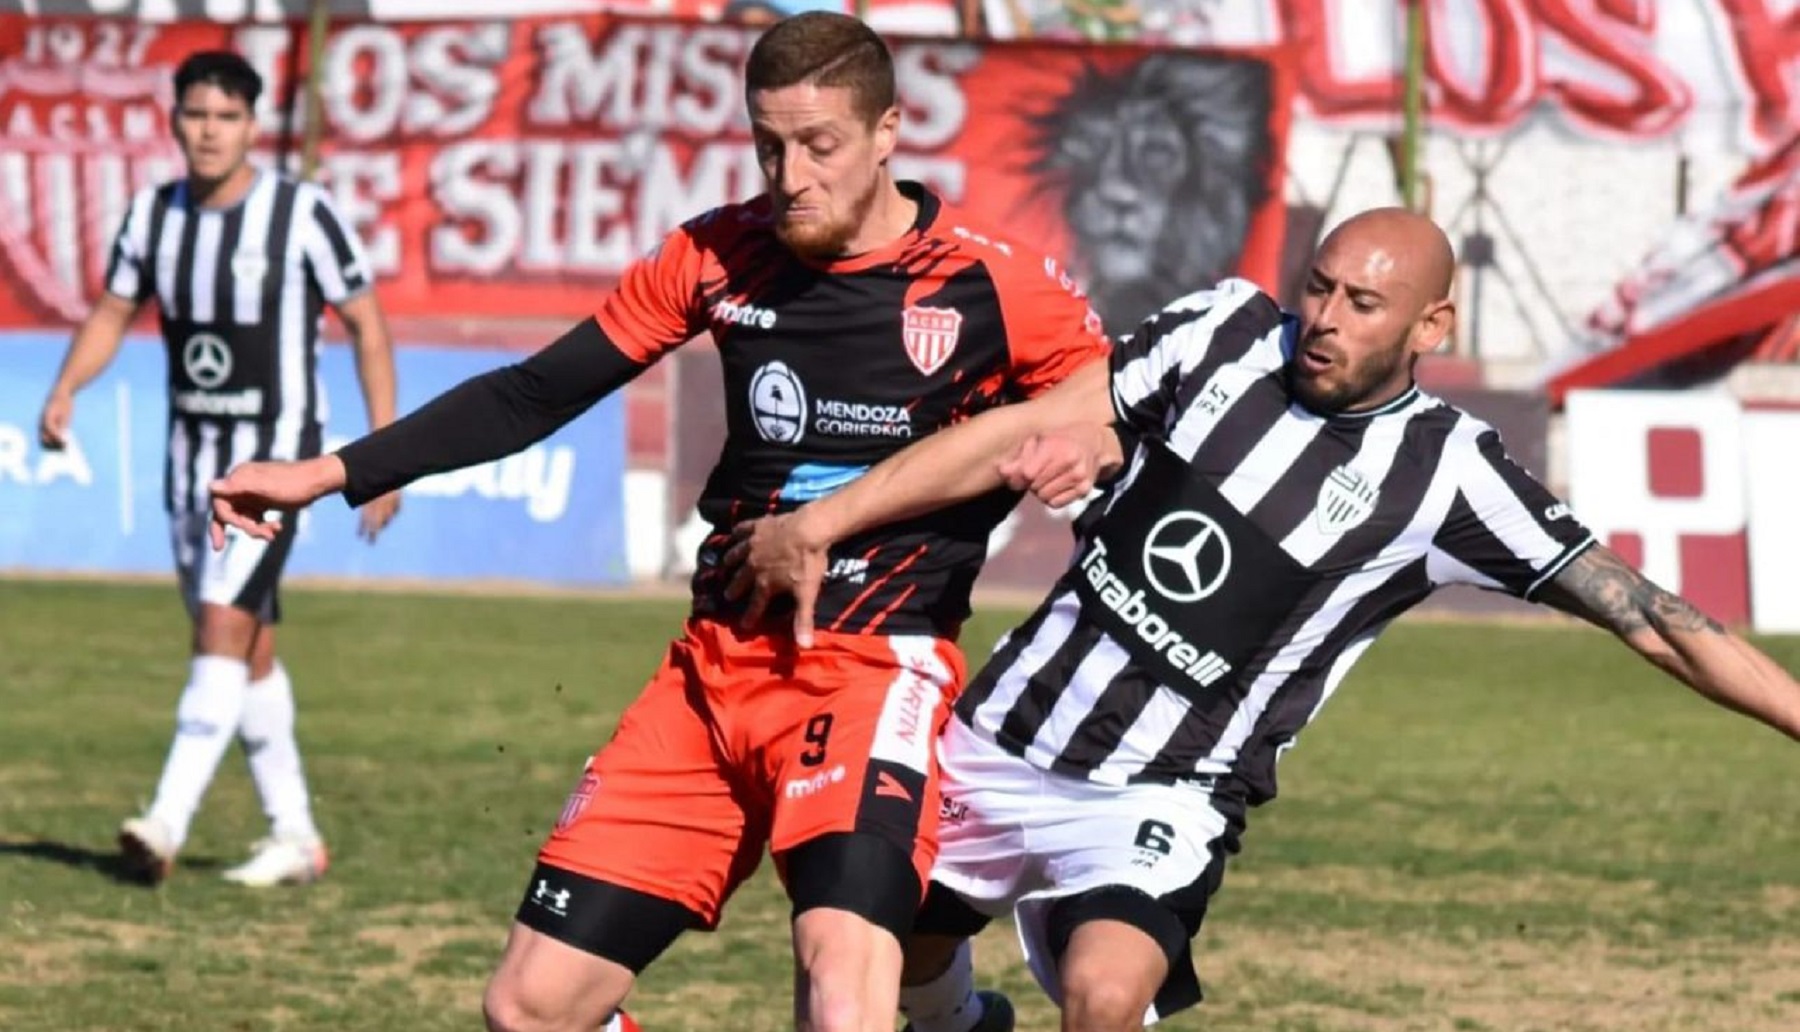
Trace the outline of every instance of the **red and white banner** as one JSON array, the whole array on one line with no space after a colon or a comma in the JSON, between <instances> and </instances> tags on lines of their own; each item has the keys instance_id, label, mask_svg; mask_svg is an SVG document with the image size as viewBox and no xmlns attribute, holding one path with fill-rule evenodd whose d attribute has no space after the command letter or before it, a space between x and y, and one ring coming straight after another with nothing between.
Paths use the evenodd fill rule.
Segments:
<instances>
[{"instance_id":1,"label":"red and white banner","mask_svg":"<svg viewBox=\"0 0 1800 1032\"><path fill-rule=\"evenodd\" d=\"M337 24L323 53L324 179L369 246L386 306L397 315L578 316L592 309L595 294L680 222L713 206L758 194L763 184L747 129L740 70L755 33L740 26L594 17L473 23ZM1282 174L1291 82L1283 54L911 40L895 44L904 119L896 173L926 182L1016 243L1041 249L1073 270L1116 330L1182 293L1235 271L1275 288L1284 221ZM95 295L110 241L133 189L179 171L167 124L173 65L196 48L235 47L264 73L268 87L260 113L269 146L290 156L304 128L294 97L308 62L301 25L140 24L0 18L0 255L0 327L75 322Z\"/></svg>"},{"instance_id":2,"label":"red and white banner","mask_svg":"<svg viewBox=\"0 0 1800 1032\"><path fill-rule=\"evenodd\" d=\"M1674 364L1702 377L1715 376L1742 359L1792 360L1794 339L1789 321L1800 308L1800 134L1748 168L1716 205L1671 223L1655 247L1586 320L1583 333L1574 340L1576 354L1553 369L1546 386L1558 404L1570 390L1616 385Z\"/></svg>"},{"instance_id":3,"label":"red and white banner","mask_svg":"<svg viewBox=\"0 0 1800 1032\"><path fill-rule=\"evenodd\" d=\"M1417 0L1425 5L1427 118L1435 129L1467 133L1505 133L1533 118L1546 117L1581 136L1638 140L1678 135L1701 153L1724 145L1760 155L1800 128L1800 10L1792 0ZM1331 123L1397 127L1403 86L1406 0L981 0L696 0L465 0L454 7L458 18L512 18L536 14L609 12L755 24L802 10L833 9L860 15L885 34L1227 47L1293 46L1301 55L1298 96L1305 114ZM79 13L143 19L299 20L312 0L0 0L0 13L13 4L40 16ZM446 7L440 0L329 0L336 18L379 21L439 17Z\"/></svg>"},{"instance_id":4,"label":"red and white banner","mask_svg":"<svg viewBox=\"0 0 1800 1032\"><path fill-rule=\"evenodd\" d=\"M1640 140L1697 131L1702 149L1728 144L1758 154L1786 138L1800 120L1800 81L1792 72L1800 50L1800 14L1790 0L1417 0L1425 6L1426 113L1432 128L1464 133L1504 133L1535 117L1546 117L1582 136ZM1226 46L1292 44L1302 51L1300 96L1309 114L1332 123L1397 126L1404 79L1405 1L1380 0L984 0L987 28L994 36L1130 40Z\"/></svg>"},{"instance_id":5,"label":"red and white banner","mask_svg":"<svg viewBox=\"0 0 1800 1032\"><path fill-rule=\"evenodd\" d=\"M1794 475L1793 445L1800 432L1800 412L1749 408L1722 392L1572 391L1566 406L1571 506L1599 538L1658 585L1684 595L1714 618L1768 632L1800 632L1800 552L1792 529L1800 482Z\"/></svg>"}]
</instances>

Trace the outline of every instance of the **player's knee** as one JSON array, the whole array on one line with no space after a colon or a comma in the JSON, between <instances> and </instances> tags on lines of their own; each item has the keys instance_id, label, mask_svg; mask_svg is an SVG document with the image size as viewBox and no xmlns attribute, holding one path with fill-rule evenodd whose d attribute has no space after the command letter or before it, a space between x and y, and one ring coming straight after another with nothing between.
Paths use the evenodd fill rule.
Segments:
<instances>
[{"instance_id":1,"label":"player's knee","mask_svg":"<svg viewBox=\"0 0 1800 1032\"><path fill-rule=\"evenodd\" d=\"M866 977L852 972L848 965L828 961L807 965L802 981L804 997L800 1002L804 1020L801 1026L809 1032L862 1032L865 1028L874 1026L871 1002L868 998Z\"/></svg>"},{"instance_id":2,"label":"player's knee","mask_svg":"<svg viewBox=\"0 0 1800 1032\"><path fill-rule=\"evenodd\" d=\"M1065 959L1060 971L1060 980L1063 999L1063 1032L1139 1032L1151 1000L1138 985L1139 979L1121 978L1116 963L1094 955L1072 954Z\"/></svg>"},{"instance_id":3,"label":"player's knee","mask_svg":"<svg viewBox=\"0 0 1800 1032\"><path fill-rule=\"evenodd\" d=\"M1163 902L1136 889L1123 886L1109 886L1060 900L1052 907L1046 921L1050 952L1056 957L1064 1004L1063 1032L1107 1032L1142 1029L1145 1014L1172 970L1173 959L1185 956L1187 939L1192 934L1184 919Z\"/></svg>"},{"instance_id":4,"label":"player's knee","mask_svg":"<svg viewBox=\"0 0 1800 1032\"><path fill-rule=\"evenodd\" d=\"M825 987L836 997L841 987L857 988L869 982L874 968L891 970L897 977L900 965L900 945L891 932L852 912L832 909L811 909L794 919L795 956L803 975L813 984Z\"/></svg>"},{"instance_id":5,"label":"player's knee","mask_svg":"<svg viewBox=\"0 0 1800 1032\"><path fill-rule=\"evenodd\" d=\"M624 993L605 991L613 987L604 987L600 992L578 999L541 981L535 989L530 982L503 970L489 982L483 998L483 1014L488 1032L589 1032L600 1025L595 1015L610 1015L622 1000Z\"/></svg>"},{"instance_id":6,"label":"player's knee","mask_svg":"<svg viewBox=\"0 0 1800 1032\"><path fill-rule=\"evenodd\" d=\"M195 628L195 651L199 654L250 660L259 625L255 616L244 610L230 606L208 603L200 606Z\"/></svg>"},{"instance_id":7,"label":"player's knee","mask_svg":"<svg viewBox=\"0 0 1800 1032\"><path fill-rule=\"evenodd\" d=\"M863 994L850 986L833 987L815 983L805 1004L805 1019L803 1027L808 1032L863 1032L876 1026L867 1001L862 998Z\"/></svg>"},{"instance_id":8,"label":"player's knee","mask_svg":"<svg viewBox=\"0 0 1800 1032\"><path fill-rule=\"evenodd\" d=\"M535 933L522 929L516 932L485 990L482 1003L486 1027L492 1032L593 1032L619 1007L635 982L632 970L596 957L577 955Z\"/></svg>"},{"instance_id":9,"label":"player's knee","mask_svg":"<svg viewBox=\"0 0 1800 1032\"><path fill-rule=\"evenodd\" d=\"M869 1032L893 1028L895 1011L891 1003L884 1007L870 993L866 972L852 972L845 967L837 970L828 969L808 976L802 1008L803 1020L800 1026L807 1032Z\"/></svg>"},{"instance_id":10,"label":"player's knee","mask_svg":"<svg viewBox=\"0 0 1800 1032\"><path fill-rule=\"evenodd\" d=\"M548 1002L523 991L516 981L497 975L489 984L483 997L483 1014L488 1032L540 1032L561 1027L555 1022L558 1016L544 1004Z\"/></svg>"},{"instance_id":11,"label":"player's knee","mask_svg":"<svg viewBox=\"0 0 1800 1032\"><path fill-rule=\"evenodd\" d=\"M794 922L796 960L800 968L806 1028L812 1032L859 1032L892 1028L900 964L900 943L887 930L852 912L830 909L812 909L800 915ZM878 994L875 986L893 987Z\"/></svg>"}]
</instances>

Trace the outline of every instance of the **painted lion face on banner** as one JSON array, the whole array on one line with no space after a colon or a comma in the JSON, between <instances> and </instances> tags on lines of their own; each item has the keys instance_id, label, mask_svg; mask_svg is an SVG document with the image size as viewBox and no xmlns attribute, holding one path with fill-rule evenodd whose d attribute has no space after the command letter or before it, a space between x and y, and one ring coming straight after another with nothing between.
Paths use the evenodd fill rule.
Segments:
<instances>
[{"instance_id":1,"label":"painted lion face on banner","mask_svg":"<svg viewBox=\"0 0 1800 1032\"><path fill-rule=\"evenodd\" d=\"M1234 273L1255 211L1267 195L1272 88L1268 66L1258 60L1199 54L1154 54L1117 73L1088 70L1048 109L1029 117L1033 130L1031 170L1044 188L1060 193L1062 213L1074 239L1073 263L1079 268L1110 333L1120 333L1172 299Z\"/></svg>"}]
</instances>

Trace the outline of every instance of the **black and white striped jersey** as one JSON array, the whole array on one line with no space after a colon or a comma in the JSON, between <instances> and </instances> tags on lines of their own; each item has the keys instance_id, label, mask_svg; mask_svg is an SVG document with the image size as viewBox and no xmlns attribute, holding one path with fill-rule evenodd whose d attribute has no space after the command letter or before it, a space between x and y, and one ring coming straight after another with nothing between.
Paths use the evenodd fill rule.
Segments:
<instances>
[{"instance_id":1,"label":"black and white striped jersey","mask_svg":"<svg viewBox=\"0 0 1800 1032\"><path fill-rule=\"evenodd\" d=\"M206 208L192 202L185 179L138 192L115 239L105 277L107 292L137 302L156 300L168 356L170 439L165 476L165 502L170 511L197 511L207 506L206 483L237 463L253 459L309 457L320 448L320 425L329 413L317 374L318 340L325 304L342 304L371 285L370 266L360 241L320 188L263 170L245 198L231 208Z\"/></svg>"},{"instance_id":2,"label":"black and white striped jersey","mask_svg":"<svg viewBox=\"0 0 1800 1032\"><path fill-rule=\"evenodd\" d=\"M1215 782L1221 795L1255 805L1275 796L1275 763L1387 623L1442 584L1467 583L1528 597L1594 540L1563 503L1508 457L1489 425L1414 388L1374 411L1320 416L1296 403L1285 372L1299 323L1245 280L1230 280L1171 304L1120 343L1111 359L1116 415L1142 439L1096 518L1084 518L1073 561L1043 605L1002 641L958 702L957 715L979 733L1040 767L1109 784L1196 779Z\"/></svg>"}]
</instances>

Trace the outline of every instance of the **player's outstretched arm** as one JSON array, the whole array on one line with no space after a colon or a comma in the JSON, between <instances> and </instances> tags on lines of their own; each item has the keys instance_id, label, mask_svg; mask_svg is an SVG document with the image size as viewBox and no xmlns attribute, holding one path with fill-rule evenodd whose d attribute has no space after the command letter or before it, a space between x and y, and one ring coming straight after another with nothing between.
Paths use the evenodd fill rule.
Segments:
<instances>
[{"instance_id":1,"label":"player's outstretched arm","mask_svg":"<svg viewBox=\"0 0 1800 1032\"><path fill-rule=\"evenodd\" d=\"M796 638L802 646L810 642L813 600L824 574L826 554L832 544L863 531L940 509L1006 485L1058 498L1085 494L1095 476L1119 465L1119 439L1109 430L1113 417L1106 362L1090 362L1050 390L1029 401L999 407L928 436L883 461L849 485L790 514L745 522L733 528L733 542L724 560L733 577L726 593L733 597L750 597L746 620L755 622L768 602L783 594L796 600ZM1096 453L1086 457L1087 477L1069 475L1070 445L1088 442Z\"/></svg>"},{"instance_id":2,"label":"player's outstretched arm","mask_svg":"<svg viewBox=\"0 0 1800 1032\"><path fill-rule=\"evenodd\" d=\"M1644 657L1716 703L1755 718L1796 739L1800 739L1800 683L1760 650L1711 619L1682 597L1656 586L1609 549L1595 545L1576 558L1547 585L1538 600L1612 631Z\"/></svg>"},{"instance_id":3,"label":"player's outstretched arm","mask_svg":"<svg viewBox=\"0 0 1800 1032\"><path fill-rule=\"evenodd\" d=\"M1080 422L1029 437L1000 461L998 471L1009 489L1032 494L1048 507L1057 509L1086 497L1101 480L1117 470L1123 461L1126 449L1115 427Z\"/></svg>"},{"instance_id":4,"label":"player's outstretched arm","mask_svg":"<svg viewBox=\"0 0 1800 1032\"><path fill-rule=\"evenodd\" d=\"M215 550L224 548L226 529L234 528L258 539L273 540L280 529L282 514L303 508L320 498L344 489L346 468L336 454L330 454L306 460L249 462L235 467L226 476L210 483L211 513L210 539Z\"/></svg>"},{"instance_id":5,"label":"player's outstretched arm","mask_svg":"<svg viewBox=\"0 0 1800 1032\"><path fill-rule=\"evenodd\" d=\"M410 414L345 446L338 453L344 468L343 495L354 508L423 477L496 460L526 448L578 417L603 397L626 384L646 367L618 347L591 317L524 361L476 376L448 390Z\"/></svg>"},{"instance_id":6,"label":"player's outstretched arm","mask_svg":"<svg viewBox=\"0 0 1800 1032\"><path fill-rule=\"evenodd\" d=\"M498 459L529 446L580 415L601 398L626 383L644 368L613 345L592 317L524 361L465 380L407 416L362 437L332 455L298 462L250 463L211 483L214 545L222 545L224 529L229 526L268 540L279 528L279 517L268 518L268 511L293 511L331 493L340 493L356 508L425 476Z\"/></svg>"},{"instance_id":7,"label":"player's outstretched arm","mask_svg":"<svg viewBox=\"0 0 1800 1032\"><path fill-rule=\"evenodd\" d=\"M1116 440L1108 429L1113 421L1107 362L1089 362L1053 388L1026 402L996 407L966 421L927 436L880 463L846 487L799 510L812 538L830 543L873 528L927 513L976 497L1008 484L1028 489L1039 468L1019 469L1019 453L1036 438L1052 434L1065 438L1087 430L1097 431L1086 436L1099 447L1110 441L1116 451L1106 459L1117 465Z\"/></svg>"}]
</instances>

